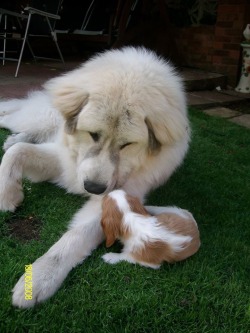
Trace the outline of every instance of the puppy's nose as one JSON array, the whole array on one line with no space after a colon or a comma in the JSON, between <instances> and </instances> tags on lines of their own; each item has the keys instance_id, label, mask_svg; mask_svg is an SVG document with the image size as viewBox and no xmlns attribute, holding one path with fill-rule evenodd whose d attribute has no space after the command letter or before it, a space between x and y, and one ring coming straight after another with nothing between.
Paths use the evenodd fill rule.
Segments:
<instances>
[{"instance_id":1,"label":"puppy's nose","mask_svg":"<svg viewBox=\"0 0 250 333\"><path fill-rule=\"evenodd\" d=\"M107 188L107 186L105 184L97 183L87 180L85 181L84 182L84 187L87 192L93 194L102 194Z\"/></svg>"}]
</instances>

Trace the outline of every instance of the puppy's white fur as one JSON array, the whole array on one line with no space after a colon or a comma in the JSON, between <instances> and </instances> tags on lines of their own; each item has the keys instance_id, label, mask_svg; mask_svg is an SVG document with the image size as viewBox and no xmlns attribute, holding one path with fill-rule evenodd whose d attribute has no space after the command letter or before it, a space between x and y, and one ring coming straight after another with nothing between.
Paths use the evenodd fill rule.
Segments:
<instances>
[{"instance_id":1,"label":"puppy's white fur","mask_svg":"<svg viewBox=\"0 0 250 333\"><path fill-rule=\"evenodd\" d=\"M197 224L190 212L176 207L162 207L162 213L155 216L150 216L140 203L137 198L129 196L122 190L115 190L104 197L103 202L103 210L101 222L106 238L106 244L109 248L117 238L125 245L121 253L107 253L102 258L107 262L113 264L123 260L133 263L138 263L145 266L158 269L163 261L173 262L183 260L197 252L200 245L199 233Z\"/></svg>"},{"instance_id":2,"label":"puppy's white fur","mask_svg":"<svg viewBox=\"0 0 250 333\"><path fill-rule=\"evenodd\" d=\"M34 263L33 274L33 300L25 302L23 276L13 291L13 303L20 307L31 306L50 297L58 288L72 267L81 262L104 239L100 225L101 205L101 197L95 194L107 193L117 188L124 188L126 192L143 200L144 196L152 189L164 183L182 162L188 148L190 132L186 109L186 102L181 80L171 65L148 50L128 47L120 50L113 50L97 55L75 70L60 77L53 79L46 84L44 91L32 93L25 99L0 102L0 127L7 128L17 135L8 138L4 146L6 152L3 157L0 169L0 210L14 211L23 199L22 178L26 177L34 182L49 181L65 188L68 192L89 195L91 199L74 217L68 232L46 253Z\"/></svg>"}]
</instances>

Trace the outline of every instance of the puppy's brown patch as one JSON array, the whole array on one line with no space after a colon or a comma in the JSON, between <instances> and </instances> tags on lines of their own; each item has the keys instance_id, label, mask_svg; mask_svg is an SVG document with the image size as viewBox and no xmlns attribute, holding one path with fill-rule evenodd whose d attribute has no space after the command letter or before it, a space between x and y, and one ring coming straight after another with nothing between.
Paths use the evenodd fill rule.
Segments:
<instances>
[{"instance_id":1,"label":"puppy's brown patch","mask_svg":"<svg viewBox=\"0 0 250 333\"><path fill-rule=\"evenodd\" d=\"M114 244L115 240L122 237L122 238L126 239L130 237L130 233L129 232L124 226L122 222L123 216L122 212L118 209L116 202L109 195L105 195L102 202L102 214L101 223L104 233L106 237L106 247L110 247Z\"/></svg>"},{"instance_id":2,"label":"puppy's brown patch","mask_svg":"<svg viewBox=\"0 0 250 333\"><path fill-rule=\"evenodd\" d=\"M136 251L132 254L135 259L139 262L144 262L156 265L160 265L163 261L171 262L170 263L175 261L173 258L174 255L172 250L170 246L164 242L160 241L155 241L157 242L150 242L146 243L144 247Z\"/></svg>"},{"instance_id":3,"label":"puppy's brown patch","mask_svg":"<svg viewBox=\"0 0 250 333\"><path fill-rule=\"evenodd\" d=\"M173 258L174 261L180 261L185 259L191 256L197 252L200 246L200 237L199 230L195 222L192 218L188 219L183 218L176 214L172 213L164 214L164 213L156 216L160 224L164 225L166 227L173 232L180 235L193 237L191 241L187 243L183 243L183 250L179 252L175 252Z\"/></svg>"}]
</instances>

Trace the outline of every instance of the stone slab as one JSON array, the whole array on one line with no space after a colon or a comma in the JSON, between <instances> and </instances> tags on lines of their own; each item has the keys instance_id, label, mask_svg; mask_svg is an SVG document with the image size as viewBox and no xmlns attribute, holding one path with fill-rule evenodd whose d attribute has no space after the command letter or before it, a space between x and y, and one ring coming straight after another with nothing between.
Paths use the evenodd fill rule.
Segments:
<instances>
[{"instance_id":1,"label":"stone slab","mask_svg":"<svg viewBox=\"0 0 250 333\"><path fill-rule=\"evenodd\" d=\"M221 74L208 72L207 71L191 68L183 68L180 72L184 80L185 87L186 91L192 91L197 90L195 91L206 90L210 90L214 89L218 86L225 88L226 86L226 76Z\"/></svg>"},{"instance_id":2,"label":"stone slab","mask_svg":"<svg viewBox=\"0 0 250 333\"><path fill-rule=\"evenodd\" d=\"M205 110L204 109L204 114L205 113L211 116L216 116L224 118L230 118L238 116L239 116L242 114L238 111L236 111L229 108L219 106L219 107L210 108Z\"/></svg>"},{"instance_id":3,"label":"stone slab","mask_svg":"<svg viewBox=\"0 0 250 333\"><path fill-rule=\"evenodd\" d=\"M240 115L240 116L229 119L232 122L245 127L250 129L250 114L242 114L244 115Z\"/></svg>"},{"instance_id":4,"label":"stone slab","mask_svg":"<svg viewBox=\"0 0 250 333\"><path fill-rule=\"evenodd\" d=\"M238 102L244 101L245 100L245 96L238 96L227 94L214 90L212 91L198 91L188 92L187 95L188 104L191 106L201 107L204 108L204 107L208 108L217 105L223 105Z\"/></svg>"}]
</instances>

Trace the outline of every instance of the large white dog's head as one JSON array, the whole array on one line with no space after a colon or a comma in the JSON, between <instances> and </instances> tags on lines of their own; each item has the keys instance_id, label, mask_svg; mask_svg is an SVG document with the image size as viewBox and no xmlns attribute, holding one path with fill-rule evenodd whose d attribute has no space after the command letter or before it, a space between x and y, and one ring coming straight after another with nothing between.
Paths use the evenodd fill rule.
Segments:
<instances>
[{"instance_id":1,"label":"large white dog's head","mask_svg":"<svg viewBox=\"0 0 250 333\"><path fill-rule=\"evenodd\" d=\"M47 87L51 94L55 106L62 114L65 120L65 142L68 146L76 163L78 178L87 192L97 194L104 193L123 186L132 174L138 172L160 154L167 147L173 146L187 136L188 120L187 122L185 99L179 77L175 74L172 67L154 54L144 49L124 48L125 49L108 51L89 60L81 67L59 78L51 80Z\"/></svg>"}]
</instances>

